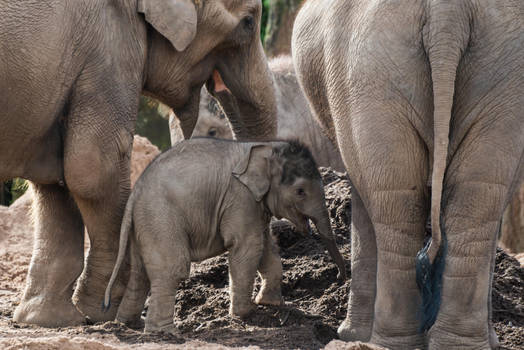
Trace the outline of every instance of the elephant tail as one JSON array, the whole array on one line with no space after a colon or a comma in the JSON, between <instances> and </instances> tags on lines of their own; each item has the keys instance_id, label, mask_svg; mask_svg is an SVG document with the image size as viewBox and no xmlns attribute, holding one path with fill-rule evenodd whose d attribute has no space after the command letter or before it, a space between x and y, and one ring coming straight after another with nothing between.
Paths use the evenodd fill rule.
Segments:
<instances>
[{"instance_id":1,"label":"elephant tail","mask_svg":"<svg viewBox=\"0 0 524 350\"><path fill-rule=\"evenodd\" d=\"M120 234L119 249L118 255L115 264L114 268L106 289L103 303L102 304L102 309L105 313L110 309L111 290L113 285L118 275L120 268L125 257L126 250L130 232L133 228L133 218L134 194L135 192L133 191L128 200L126 206L122 222Z\"/></svg>"},{"instance_id":2,"label":"elephant tail","mask_svg":"<svg viewBox=\"0 0 524 350\"><path fill-rule=\"evenodd\" d=\"M468 14L464 11L460 2L430 1L426 13L426 20L423 39L424 48L430 64L433 87L434 113L434 140L431 200L431 214L432 236L422 250L416 256L416 274L417 284L422 294L422 303L420 331L426 331L432 326L436 319L440 305L442 282L447 246L446 238L441 221L443 183L447 164L450 126L455 88L455 79L460 60L469 40L470 31Z\"/></svg>"}]
</instances>

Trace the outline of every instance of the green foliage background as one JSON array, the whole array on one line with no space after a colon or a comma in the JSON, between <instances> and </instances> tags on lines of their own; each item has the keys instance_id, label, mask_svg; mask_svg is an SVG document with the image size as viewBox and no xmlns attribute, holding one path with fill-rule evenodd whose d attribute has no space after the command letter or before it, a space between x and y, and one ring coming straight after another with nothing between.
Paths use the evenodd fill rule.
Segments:
<instances>
[{"instance_id":1,"label":"green foliage background","mask_svg":"<svg viewBox=\"0 0 524 350\"><path fill-rule=\"evenodd\" d=\"M168 121L158 110L160 104L157 100L144 96L142 96L140 100L137 123L136 124L136 134L146 137L162 151L167 149L171 146Z\"/></svg>"},{"instance_id":2,"label":"green foliage background","mask_svg":"<svg viewBox=\"0 0 524 350\"><path fill-rule=\"evenodd\" d=\"M164 151L170 147L170 136L167 118L159 112L159 102L146 96L141 96L137 121L136 126L136 134L146 137L161 150ZM0 201L0 205L9 205L22 195L28 187L27 182L19 178L4 182L3 190L1 185L0 190L3 191L3 196L0 196L3 200L3 204ZM271 0L262 0L263 6L261 25L261 40L264 42L267 26L269 5Z\"/></svg>"}]
</instances>

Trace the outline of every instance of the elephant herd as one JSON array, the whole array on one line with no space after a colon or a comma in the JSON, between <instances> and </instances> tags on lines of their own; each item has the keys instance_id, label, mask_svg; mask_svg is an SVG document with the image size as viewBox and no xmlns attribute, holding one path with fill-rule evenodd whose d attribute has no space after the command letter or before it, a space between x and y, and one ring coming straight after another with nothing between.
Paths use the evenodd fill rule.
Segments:
<instances>
[{"instance_id":1,"label":"elephant herd","mask_svg":"<svg viewBox=\"0 0 524 350\"><path fill-rule=\"evenodd\" d=\"M261 0L85 0L72 2L21 0L0 2L0 181L20 177L31 181L34 191L35 232L33 253L22 298L12 317L17 322L53 327L119 319L130 323L140 316L147 293L152 292L145 330L171 330L176 283L189 274L189 264L229 250L231 313L242 316L251 310L252 279L258 270L264 283L255 303L280 304L281 264L266 226L271 215L287 218L303 231L309 218L316 224L343 278L345 266L332 240L315 159L304 144L310 147L319 164L347 171L352 183L351 280L347 314L337 333L342 340L370 342L393 349L492 349L499 346L491 321L491 291L497 235L503 211L524 174L524 2L517 0L330 0L305 0L296 18L292 38L292 57L268 64L260 40ZM250 142L221 141L207 138L181 142L152 162L130 196L129 162L140 94L153 96L173 109L172 133L188 138L199 133L198 117L208 93L220 103L236 138ZM220 126L208 126L200 134L219 137ZM84 259L84 229L91 240L89 255ZM292 135L303 142L273 141ZM185 207L176 197L192 203ZM129 252L131 268L125 262Z\"/></svg>"}]
</instances>

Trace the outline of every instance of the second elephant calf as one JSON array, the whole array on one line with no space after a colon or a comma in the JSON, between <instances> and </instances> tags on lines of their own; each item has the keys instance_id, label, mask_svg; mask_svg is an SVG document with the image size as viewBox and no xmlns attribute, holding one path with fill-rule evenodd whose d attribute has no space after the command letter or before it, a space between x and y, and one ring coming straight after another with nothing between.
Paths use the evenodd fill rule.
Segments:
<instances>
[{"instance_id":1,"label":"second elephant calf","mask_svg":"<svg viewBox=\"0 0 524 350\"><path fill-rule=\"evenodd\" d=\"M111 289L123 261L129 240L132 272L116 319L127 324L139 320L149 289L151 294L145 325L145 331L174 331L173 318L176 290L179 282L189 276L191 264L229 251L230 296L230 315L245 316L253 309L252 296L254 280L257 270L262 278L262 287L254 301L259 304L279 305L282 301L281 291L282 269L281 261L269 232L269 222L272 215L287 218L302 232L309 230L309 219L314 222L329 252L339 269L339 279L346 279L344 260L337 249L332 233L320 175L309 149L296 142L245 143L207 138L200 138L181 142L155 159L137 181L126 207L121 232L118 258L106 292L104 307L109 307Z\"/></svg>"}]
</instances>

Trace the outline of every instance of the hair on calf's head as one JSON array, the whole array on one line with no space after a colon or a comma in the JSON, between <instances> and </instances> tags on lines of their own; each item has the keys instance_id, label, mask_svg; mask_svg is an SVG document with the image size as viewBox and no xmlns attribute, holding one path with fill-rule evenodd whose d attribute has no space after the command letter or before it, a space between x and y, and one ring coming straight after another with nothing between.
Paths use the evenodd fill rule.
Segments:
<instances>
[{"instance_id":1,"label":"hair on calf's head","mask_svg":"<svg viewBox=\"0 0 524 350\"><path fill-rule=\"evenodd\" d=\"M302 177L314 180L321 178L317 165L308 147L296 140L289 141L286 141L283 145L276 148L275 152L279 158L283 159L283 169L281 183L288 185L294 182L297 178Z\"/></svg>"}]
</instances>

